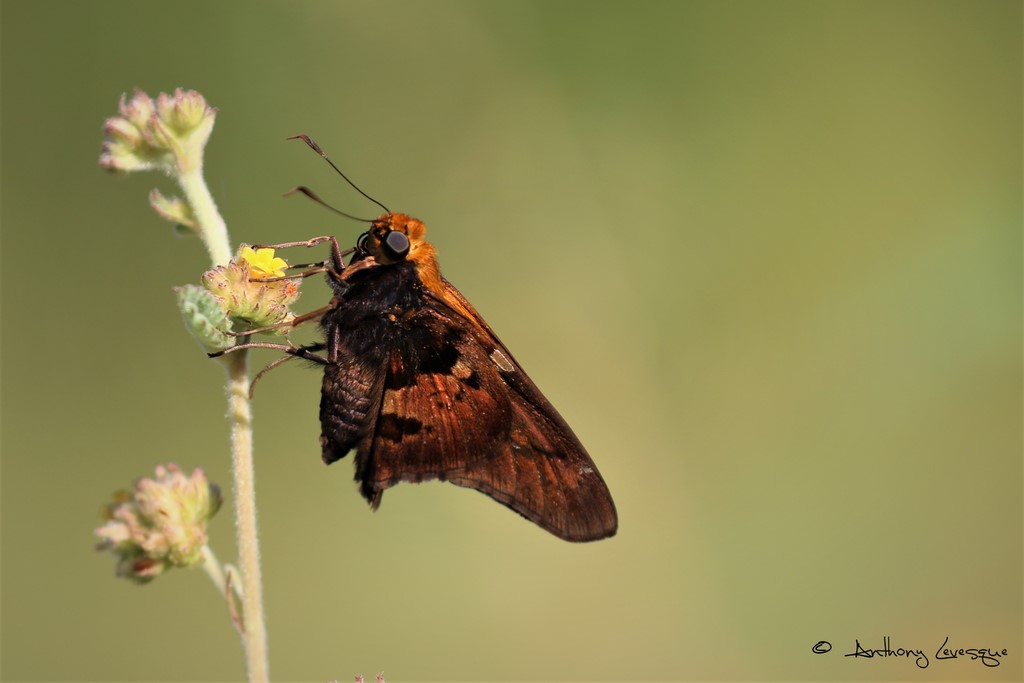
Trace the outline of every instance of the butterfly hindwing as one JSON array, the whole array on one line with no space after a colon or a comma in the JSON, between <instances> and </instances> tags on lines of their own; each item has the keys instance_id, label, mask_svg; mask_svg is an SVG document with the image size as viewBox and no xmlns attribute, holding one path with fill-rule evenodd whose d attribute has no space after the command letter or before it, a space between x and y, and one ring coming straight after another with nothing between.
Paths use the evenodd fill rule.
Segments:
<instances>
[{"instance_id":1,"label":"butterfly hindwing","mask_svg":"<svg viewBox=\"0 0 1024 683\"><path fill-rule=\"evenodd\" d=\"M351 354L341 354L336 362L325 365L320 409L322 460L329 465L345 456L363 437L379 412L384 376L380 369Z\"/></svg>"}]
</instances>

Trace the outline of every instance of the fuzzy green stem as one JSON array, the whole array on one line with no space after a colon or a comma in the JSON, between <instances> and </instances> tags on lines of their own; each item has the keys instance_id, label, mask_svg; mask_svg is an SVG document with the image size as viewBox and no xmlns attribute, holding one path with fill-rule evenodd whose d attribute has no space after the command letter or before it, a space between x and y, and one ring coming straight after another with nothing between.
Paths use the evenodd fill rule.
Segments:
<instances>
[{"instance_id":1,"label":"fuzzy green stem","mask_svg":"<svg viewBox=\"0 0 1024 683\"><path fill-rule=\"evenodd\" d=\"M201 163L196 163L195 167L181 172L177 176L178 182L190 205L199 227L199 232L214 265L226 265L231 259L232 253L226 225L203 178Z\"/></svg>"},{"instance_id":2,"label":"fuzzy green stem","mask_svg":"<svg viewBox=\"0 0 1024 683\"><path fill-rule=\"evenodd\" d=\"M247 354L244 350L226 355L223 362L227 373L228 416L231 432L232 466L234 482L236 529L241 584L242 620L244 624L243 643L246 658L247 680L251 683L266 683L269 679L265 622L263 610L262 587L256 514L254 471L252 443L251 406L249 396L250 383L247 365ZM197 154L190 164L179 167L178 181L192 209L199 228L199 233L215 265L225 265L231 260L232 252L225 223L202 176L201 154Z\"/></svg>"},{"instance_id":3,"label":"fuzzy green stem","mask_svg":"<svg viewBox=\"0 0 1024 683\"><path fill-rule=\"evenodd\" d=\"M208 551L208 557L204 556L207 562L212 561L217 565L217 569L213 572L208 571L208 574L215 583L219 583L223 586L222 595L225 599L229 615L237 633L239 634L244 651L246 643L246 635L242 616L239 610L239 603L241 599L242 590L238 570L230 565L220 565L207 546L204 550Z\"/></svg>"},{"instance_id":4,"label":"fuzzy green stem","mask_svg":"<svg viewBox=\"0 0 1024 683\"><path fill-rule=\"evenodd\" d=\"M202 549L203 564L202 569L225 599L230 599L229 592L236 598L241 598L242 588L239 583L238 572L233 566L222 564L208 545L204 545Z\"/></svg>"},{"instance_id":5,"label":"fuzzy green stem","mask_svg":"<svg viewBox=\"0 0 1024 683\"><path fill-rule=\"evenodd\" d=\"M242 614L245 627L244 642L249 683L263 683L269 680L267 653L267 645L262 596L262 585L256 515L254 469L252 445L251 410L246 351L226 355L225 362L228 374L228 418L231 426L232 458L234 481L236 528L242 589Z\"/></svg>"},{"instance_id":6,"label":"fuzzy green stem","mask_svg":"<svg viewBox=\"0 0 1024 683\"><path fill-rule=\"evenodd\" d=\"M203 562L202 567L204 571L211 580L222 595L226 597L226 578L221 565L212 551L209 547L204 545L202 549Z\"/></svg>"}]
</instances>

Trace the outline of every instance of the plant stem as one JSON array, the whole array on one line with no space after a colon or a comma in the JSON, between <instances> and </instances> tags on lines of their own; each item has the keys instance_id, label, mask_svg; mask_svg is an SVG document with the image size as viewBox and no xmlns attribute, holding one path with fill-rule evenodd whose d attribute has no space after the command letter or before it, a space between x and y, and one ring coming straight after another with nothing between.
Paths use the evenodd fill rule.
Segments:
<instances>
[{"instance_id":1,"label":"plant stem","mask_svg":"<svg viewBox=\"0 0 1024 683\"><path fill-rule=\"evenodd\" d=\"M256 512L249 374L247 366L247 354L245 350L226 355L223 360L227 375L228 418L231 430L232 469L234 480L236 535L239 557L243 630L242 639L246 659L247 679L250 683L266 683L269 679L266 630L263 610L262 587ZM232 253L226 225L202 176L202 158L200 153L180 170L177 178L198 223L200 235L215 265L228 264Z\"/></svg>"},{"instance_id":2,"label":"plant stem","mask_svg":"<svg viewBox=\"0 0 1024 683\"><path fill-rule=\"evenodd\" d=\"M241 593L241 588L238 584L238 572L232 567L222 565L208 545L204 545L202 549L203 563L202 568L226 602L227 610L236 631L239 635L244 649L246 644L246 635L242 618L238 610L238 604Z\"/></svg>"},{"instance_id":3,"label":"plant stem","mask_svg":"<svg viewBox=\"0 0 1024 683\"><path fill-rule=\"evenodd\" d=\"M246 351L241 351L226 355L225 363L228 374L228 418L231 426L232 460L234 480L236 530L242 588L242 613L245 630L244 642L248 680L252 683L264 683L269 680L266 633L263 613L262 586L256 516L254 471L252 446L251 407L249 396L249 381Z\"/></svg>"},{"instance_id":4,"label":"plant stem","mask_svg":"<svg viewBox=\"0 0 1024 683\"><path fill-rule=\"evenodd\" d=\"M202 239L207 248L214 265L225 265L230 261L232 254L226 225L203 178L201 164L180 173L177 177L180 186L196 218Z\"/></svg>"},{"instance_id":5,"label":"plant stem","mask_svg":"<svg viewBox=\"0 0 1024 683\"><path fill-rule=\"evenodd\" d=\"M204 545L202 549L203 563L202 568L222 595L227 598L227 589L226 576L222 566L208 545Z\"/></svg>"}]
</instances>

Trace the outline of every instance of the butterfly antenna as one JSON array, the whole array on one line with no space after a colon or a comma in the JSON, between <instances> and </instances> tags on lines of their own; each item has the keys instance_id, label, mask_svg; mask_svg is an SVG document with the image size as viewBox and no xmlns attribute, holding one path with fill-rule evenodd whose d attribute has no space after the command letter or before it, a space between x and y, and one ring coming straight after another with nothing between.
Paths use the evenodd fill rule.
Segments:
<instances>
[{"instance_id":1,"label":"butterfly antenna","mask_svg":"<svg viewBox=\"0 0 1024 683\"><path fill-rule=\"evenodd\" d=\"M381 203L363 191L344 174L329 158L319 146L319 145L305 134L298 135L289 137L288 139L301 139L312 149L328 162L334 170L352 187L363 196L379 206L387 213L391 213L389 209Z\"/></svg>"},{"instance_id":2,"label":"butterfly antenna","mask_svg":"<svg viewBox=\"0 0 1024 683\"><path fill-rule=\"evenodd\" d=\"M299 186L285 193L285 198L296 193L302 193L308 198L328 209L342 216L356 221L363 222L372 223L374 219L360 218L346 213L330 205L323 200L311 190L304 186Z\"/></svg>"}]
</instances>

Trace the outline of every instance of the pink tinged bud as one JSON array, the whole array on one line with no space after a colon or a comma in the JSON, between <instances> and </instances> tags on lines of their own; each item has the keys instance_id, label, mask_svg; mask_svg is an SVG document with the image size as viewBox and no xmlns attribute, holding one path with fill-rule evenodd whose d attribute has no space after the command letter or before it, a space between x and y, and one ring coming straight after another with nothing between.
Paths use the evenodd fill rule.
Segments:
<instances>
[{"instance_id":1,"label":"pink tinged bud","mask_svg":"<svg viewBox=\"0 0 1024 683\"><path fill-rule=\"evenodd\" d=\"M159 95L156 106L159 118L177 134L188 133L198 127L206 116L213 116L215 110L211 109L201 94L193 90L185 91L178 87L172 96L165 93Z\"/></svg>"},{"instance_id":2,"label":"pink tinged bud","mask_svg":"<svg viewBox=\"0 0 1024 683\"><path fill-rule=\"evenodd\" d=\"M104 142L99 161L100 166L109 171L116 172L128 172L140 170L151 170L161 167L157 157L140 154L138 148L144 145L131 145L115 140L108 140Z\"/></svg>"},{"instance_id":3,"label":"pink tinged bud","mask_svg":"<svg viewBox=\"0 0 1024 683\"><path fill-rule=\"evenodd\" d=\"M142 135L146 144L156 148L165 149L174 151L175 141L175 137L174 133L166 123L162 121L159 116L153 114L146 127L142 129Z\"/></svg>"},{"instance_id":4,"label":"pink tinged bud","mask_svg":"<svg viewBox=\"0 0 1024 683\"><path fill-rule=\"evenodd\" d=\"M119 106L121 116L109 119L103 127L108 137L100 158L100 166L113 171L159 170L169 173L182 173L200 168L202 164L202 153L213 127L216 110L209 106L201 94L195 91L185 91L179 88L171 95L162 92L155 101L138 88L129 100L122 95Z\"/></svg>"},{"instance_id":5,"label":"pink tinged bud","mask_svg":"<svg viewBox=\"0 0 1024 683\"><path fill-rule=\"evenodd\" d=\"M219 488L209 482L198 468L187 478L175 464L156 467L156 477L137 480L131 499L114 501L108 509L109 521L94 531L100 540L98 549L112 551L118 559L117 574L144 583L172 567L191 567L202 563L202 550L206 543L206 525L220 507L221 499Z\"/></svg>"},{"instance_id":6,"label":"pink tinged bud","mask_svg":"<svg viewBox=\"0 0 1024 683\"><path fill-rule=\"evenodd\" d=\"M156 109L158 117L166 123L172 123L174 118L175 98L165 93L161 92L156 99ZM181 92L179 88L176 93Z\"/></svg>"},{"instance_id":7,"label":"pink tinged bud","mask_svg":"<svg viewBox=\"0 0 1024 683\"><path fill-rule=\"evenodd\" d=\"M136 89L135 93L131 99L126 102L124 94L122 95L119 108L121 114L141 130L145 128L155 113L155 109L153 101L145 92L140 89Z\"/></svg>"},{"instance_id":8,"label":"pink tinged bud","mask_svg":"<svg viewBox=\"0 0 1024 683\"><path fill-rule=\"evenodd\" d=\"M113 117L106 120L104 127L104 133L116 141L126 145L135 145L141 140L142 136L140 130L132 122L125 118L119 117Z\"/></svg>"}]
</instances>

